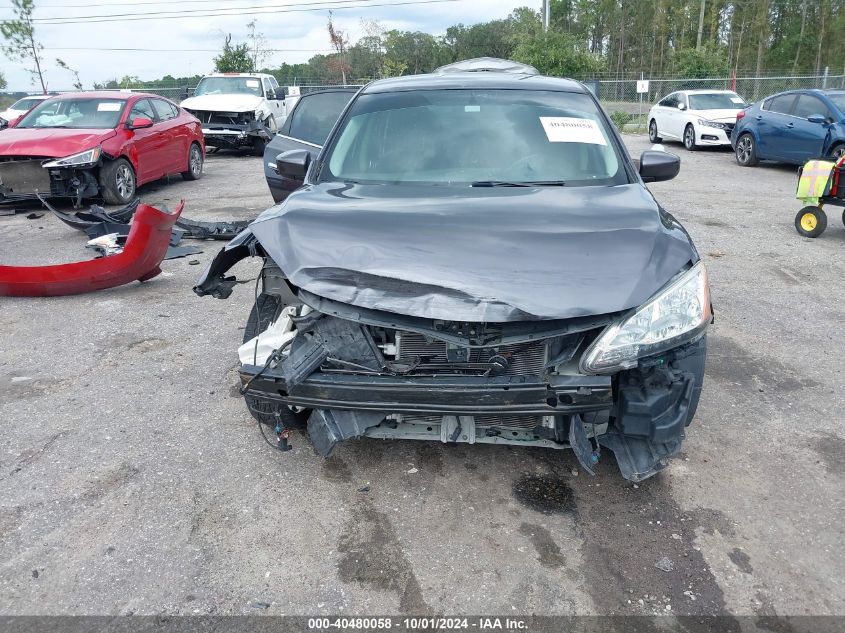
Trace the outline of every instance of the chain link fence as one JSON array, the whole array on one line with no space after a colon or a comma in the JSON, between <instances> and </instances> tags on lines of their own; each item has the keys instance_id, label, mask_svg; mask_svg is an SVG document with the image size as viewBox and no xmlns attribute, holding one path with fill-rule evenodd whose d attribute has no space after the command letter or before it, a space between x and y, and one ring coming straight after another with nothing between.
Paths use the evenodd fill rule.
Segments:
<instances>
[{"instance_id":1,"label":"chain link fence","mask_svg":"<svg viewBox=\"0 0 845 633\"><path fill-rule=\"evenodd\" d=\"M778 76L757 76L698 78L649 78L649 92L641 94L637 93L637 78L584 78L584 82L596 95L619 127L631 131L644 128L646 115L651 106L663 97L676 90L703 89L733 89L750 103L775 93L793 89L808 88L845 88L845 74L832 75L828 74L795 76L784 74ZM149 85L131 85L125 88L115 89L152 93L169 99L177 103L193 94L194 86L161 83ZM355 83L333 84L314 80L302 79L294 82L302 94L330 88L345 87L358 88L367 81L358 79ZM33 92L17 91L0 91L0 110L4 109L20 98ZM58 90L53 92L57 94L73 90ZM288 86L282 86L286 93Z\"/></svg>"},{"instance_id":2,"label":"chain link fence","mask_svg":"<svg viewBox=\"0 0 845 633\"><path fill-rule=\"evenodd\" d=\"M705 89L733 90L750 103L760 100L769 95L788 90L816 88L820 89L845 88L845 74L837 75L823 74L819 75L789 76L754 76L707 78L644 78L649 80L649 92L640 94L636 92L638 78L626 79L585 79L584 83L593 91L616 122L619 127L631 131L645 126L645 118L652 105L670 93L680 90Z\"/></svg>"}]
</instances>

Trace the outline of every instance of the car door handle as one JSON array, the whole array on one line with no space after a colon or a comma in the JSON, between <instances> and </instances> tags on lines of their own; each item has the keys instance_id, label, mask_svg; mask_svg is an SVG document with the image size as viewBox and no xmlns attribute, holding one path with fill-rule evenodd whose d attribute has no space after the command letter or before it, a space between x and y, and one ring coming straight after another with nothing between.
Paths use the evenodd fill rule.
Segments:
<instances>
[{"instance_id":1,"label":"car door handle","mask_svg":"<svg viewBox=\"0 0 845 633\"><path fill-rule=\"evenodd\" d=\"M786 127L790 129L795 127L793 122L789 122Z\"/></svg>"},{"instance_id":2,"label":"car door handle","mask_svg":"<svg viewBox=\"0 0 845 633\"><path fill-rule=\"evenodd\" d=\"M763 119L762 115L758 115L754 118L759 121Z\"/></svg>"}]
</instances>

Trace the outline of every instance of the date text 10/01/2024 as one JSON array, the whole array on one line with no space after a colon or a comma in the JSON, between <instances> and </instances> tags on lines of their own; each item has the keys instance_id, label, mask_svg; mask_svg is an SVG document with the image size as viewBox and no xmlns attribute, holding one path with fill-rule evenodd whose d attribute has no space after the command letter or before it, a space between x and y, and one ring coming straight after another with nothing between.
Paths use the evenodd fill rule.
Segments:
<instances>
[{"instance_id":1,"label":"date text 10/01/2024","mask_svg":"<svg viewBox=\"0 0 845 633\"><path fill-rule=\"evenodd\" d=\"M468 630L527 631L527 621L518 618L504 617L451 618L447 617L408 617L402 618L380 617L324 617L320 618L308 618L308 628L312 630L408 630Z\"/></svg>"}]
</instances>

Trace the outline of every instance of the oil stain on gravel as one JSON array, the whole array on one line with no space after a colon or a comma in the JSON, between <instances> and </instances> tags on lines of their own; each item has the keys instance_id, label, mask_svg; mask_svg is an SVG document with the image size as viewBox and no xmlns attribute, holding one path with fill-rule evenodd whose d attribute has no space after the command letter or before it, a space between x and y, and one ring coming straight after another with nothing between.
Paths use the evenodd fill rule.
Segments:
<instances>
[{"instance_id":1,"label":"oil stain on gravel","mask_svg":"<svg viewBox=\"0 0 845 633\"><path fill-rule=\"evenodd\" d=\"M330 455L322 461L321 468L321 477L326 480L337 483L347 483L351 482L353 478L352 473L345 461L336 455Z\"/></svg>"},{"instance_id":2,"label":"oil stain on gravel","mask_svg":"<svg viewBox=\"0 0 845 633\"><path fill-rule=\"evenodd\" d=\"M549 530L541 526L523 522L518 530L522 535L527 537L534 547L538 555L537 559L543 567L554 568L559 568L565 566L566 560L559 546L555 543Z\"/></svg>"},{"instance_id":3,"label":"oil stain on gravel","mask_svg":"<svg viewBox=\"0 0 845 633\"><path fill-rule=\"evenodd\" d=\"M403 613L426 614L432 611L423 598L421 587L415 575L411 564L400 544L396 532L387 515L377 511L368 501L362 501L352 511L352 515L338 542L338 551L341 555L338 564L338 575L343 582L360 584L372 589L396 592L399 599L399 611Z\"/></svg>"},{"instance_id":4,"label":"oil stain on gravel","mask_svg":"<svg viewBox=\"0 0 845 633\"><path fill-rule=\"evenodd\" d=\"M753 568L750 563L750 558L747 553L738 548L734 548L728 555L730 560L736 565L738 569L744 573L749 574L753 574Z\"/></svg>"},{"instance_id":5,"label":"oil stain on gravel","mask_svg":"<svg viewBox=\"0 0 845 633\"><path fill-rule=\"evenodd\" d=\"M573 511L575 507L574 495L566 480L560 477L545 475L538 476L534 475L526 475L517 480L513 485L513 495L521 504L535 511L545 514L569 513Z\"/></svg>"},{"instance_id":6,"label":"oil stain on gravel","mask_svg":"<svg viewBox=\"0 0 845 633\"><path fill-rule=\"evenodd\" d=\"M770 393L793 393L820 385L817 381L797 375L795 370L771 358L753 355L743 348L736 340L720 335L709 335L708 340L708 353L707 376L715 379L720 382L738 385L744 392L752 393L761 387Z\"/></svg>"},{"instance_id":7,"label":"oil stain on gravel","mask_svg":"<svg viewBox=\"0 0 845 633\"><path fill-rule=\"evenodd\" d=\"M814 448L817 454L822 460L826 468L829 473L841 475L845 474L845 460L842 459L845 454L845 439L829 433L824 433L816 440Z\"/></svg>"},{"instance_id":8,"label":"oil stain on gravel","mask_svg":"<svg viewBox=\"0 0 845 633\"><path fill-rule=\"evenodd\" d=\"M719 511L707 509L688 512L681 509L673 498L667 481L659 475L637 486L621 482L611 458L596 478L578 477L576 522L584 540L582 555L585 565L586 584L599 613L607 614L637 615L641 614L708 615L728 616L723 592L699 549L695 548L696 530L718 531L728 536L731 531L730 524ZM725 631L739 631L739 624L732 619L722 622Z\"/></svg>"}]
</instances>

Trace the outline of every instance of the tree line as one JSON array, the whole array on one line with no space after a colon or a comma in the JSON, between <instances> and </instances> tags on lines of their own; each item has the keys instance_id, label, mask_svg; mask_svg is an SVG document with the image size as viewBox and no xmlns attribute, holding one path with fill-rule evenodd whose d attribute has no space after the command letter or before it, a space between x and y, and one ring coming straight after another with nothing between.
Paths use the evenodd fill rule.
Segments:
<instances>
[{"instance_id":1,"label":"tree line","mask_svg":"<svg viewBox=\"0 0 845 633\"><path fill-rule=\"evenodd\" d=\"M266 39L255 19L248 24L246 40L238 43L226 36L220 53L213 59L215 70L249 72L260 70L275 75L280 84L360 83L375 78L429 72L441 65L468 58L487 56L508 58L533 65L544 74L581 78L600 77L724 77L729 75L800 74L845 74L845 0L551 0L547 30L540 11L520 6L504 19L450 26L442 36L418 31L387 30L376 21L362 22L363 35L352 45L348 34L336 26L330 13L325 34L332 53L314 55L308 62L272 64ZM44 86L41 70L43 50L35 35L33 23L34 0L11 0L16 19L0 22L6 56L27 62L34 77ZM172 81L192 86L194 78L167 77L146 83L129 76L96 84L105 87L151 87ZM78 72L57 58L56 63L81 87Z\"/></svg>"},{"instance_id":2,"label":"tree line","mask_svg":"<svg viewBox=\"0 0 845 633\"><path fill-rule=\"evenodd\" d=\"M364 35L351 46L329 17L327 32L334 53L315 55L306 63L266 67L282 85L305 81L331 83L428 72L443 64L469 58L486 56L508 58L536 66L543 74L588 77L724 77L734 73L740 76L819 74L845 74L845 0L551 0L548 31L544 29L542 13L526 6L517 8L506 18L469 25L459 24L449 27L441 37L418 31L384 30L377 21L362 23Z\"/></svg>"}]
</instances>

